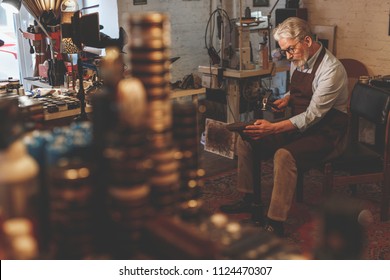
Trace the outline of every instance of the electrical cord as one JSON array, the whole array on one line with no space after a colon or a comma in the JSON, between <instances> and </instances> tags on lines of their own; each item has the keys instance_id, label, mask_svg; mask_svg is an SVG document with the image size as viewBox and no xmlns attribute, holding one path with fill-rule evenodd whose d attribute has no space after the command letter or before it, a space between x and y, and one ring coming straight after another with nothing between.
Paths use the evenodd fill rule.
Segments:
<instances>
[{"instance_id":1,"label":"electrical cord","mask_svg":"<svg viewBox=\"0 0 390 280\"><path fill-rule=\"evenodd\" d=\"M233 31L233 25L226 11L220 8L218 8L211 13L207 22L204 37L205 43L205 47L211 60L210 61L210 78L213 75L212 70L212 65L220 64L221 60L219 53L224 50L217 51L213 45L213 41L215 29L215 23L216 21L219 29L222 24L223 26L223 19L225 18L228 20L230 29L230 42L232 38L231 34ZM244 99L248 101L247 112L245 113L249 114L250 106L250 102L256 101L260 94L255 96L247 94L246 91L249 81L246 79L242 89L243 95ZM231 107L229 103L229 94L225 93L227 108L233 118L234 122L238 121L235 116ZM270 86L266 86L264 79L260 79L260 85L269 91ZM223 89L225 87L223 82L217 85L219 89ZM218 29L218 38L221 39L221 30ZM272 76L268 78L272 81ZM274 71L271 69L271 73Z\"/></svg>"},{"instance_id":2,"label":"electrical cord","mask_svg":"<svg viewBox=\"0 0 390 280\"><path fill-rule=\"evenodd\" d=\"M229 103L228 96L230 94L226 94L226 101L227 107L229 111L233 118L234 122L237 122L238 121L235 116L231 107Z\"/></svg>"},{"instance_id":3,"label":"electrical cord","mask_svg":"<svg viewBox=\"0 0 390 280\"><path fill-rule=\"evenodd\" d=\"M211 58L212 64L220 64L221 60L220 56L219 54L221 50L217 51L213 45L212 40L213 42L215 27L215 21L217 22L218 26L217 25L218 31L218 36L220 39L221 30L219 29L223 22L224 17L228 20L230 28L230 33L232 33L233 29L230 19L226 11L220 8L215 9L210 15L206 25L205 33L204 37L205 43L205 47L207 50L209 57ZM206 41L209 40L209 42Z\"/></svg>"}]
</instances>

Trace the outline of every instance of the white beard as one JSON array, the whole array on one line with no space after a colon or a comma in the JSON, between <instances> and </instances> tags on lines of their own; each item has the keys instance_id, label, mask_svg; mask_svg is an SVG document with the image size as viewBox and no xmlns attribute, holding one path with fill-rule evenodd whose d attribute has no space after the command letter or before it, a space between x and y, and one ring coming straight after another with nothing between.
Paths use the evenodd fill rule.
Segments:
<instances>
[{"instance_id":1,"label":"white beard","mask_svg":"<svg viewBox=\"0 0 390 280\"><path fill-rule=\"evenodd\" d=\"M306 49L303 55L303 58L299 60L292 60L293 64L298 68L302 70L304 69L304 67L307 62L309 58L309 55L307 50Z\"/></svg>"}]
</instances>

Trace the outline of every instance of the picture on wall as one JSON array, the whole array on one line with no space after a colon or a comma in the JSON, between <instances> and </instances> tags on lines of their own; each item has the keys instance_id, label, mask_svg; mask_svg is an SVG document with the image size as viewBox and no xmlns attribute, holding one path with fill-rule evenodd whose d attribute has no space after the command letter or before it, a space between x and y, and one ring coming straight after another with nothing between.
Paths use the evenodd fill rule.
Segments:
<instances>
[{"instance_id":1,"label":"picture on wall","mask_svg":"<svg viewBox=\"0 0 390 280\"><path fill-rule=\"evenodd\" d=\"M269 0L253 0L253 7L268 7L269 5Z\"/></svg>"},{"instance_id":2,"label":"picture on wall","mask_svg":"<svg viewBox=\"0 0 390 280\"><path fill-rule=\"evenodd\" d=\"M316 39L324 45L330 52L334 53L334 42L335 38L336 26L334 25L315 25L311 28L312 33L316 35Z\"/></svg>"}]
</instances>

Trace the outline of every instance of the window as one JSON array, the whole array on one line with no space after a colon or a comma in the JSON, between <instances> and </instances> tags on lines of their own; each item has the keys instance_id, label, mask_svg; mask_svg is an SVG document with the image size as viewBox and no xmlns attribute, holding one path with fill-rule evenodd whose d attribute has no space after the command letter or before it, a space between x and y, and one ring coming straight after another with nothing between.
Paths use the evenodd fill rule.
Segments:
<instances>
[{"instance_id":1,"label":"window","mask_svg":"<svg viewBox=\"0 0 390 280\"><path fill-rule=\"evenodd\" d=\"M19 79L23 85L23 77L29 77L33 75L34 66L33 61L33 55L30 54L30 49L29 42L19 32L19 30L26 31L28 26L33 22L32 18L23 6L22 7L19 14L13 14L0 6L0 39L4 41L4 45L0 47L0 80L5 80L11 77L15 79Z\"/></svg>"},{"instance_id":2,"label":"window","mask_svg":"<svg viewBox=\"0 0 390 280\"><path fill-rule=\"evenodd\" d=\"M0 46L0 81L6 80L10 77L16 79L20 79L19 70L17 44L17 37L16 37L14 24L13 15L10 11L5 10L4 8L0 6L0 38L2 46Z\"/></svg>"},{"instance_id":3,"label":"window","mask_svg":"<svg viewBox=\"0 0 390 280\"><path fill-rule=\"evenodd\" d=\"M0 47L0 81L5 80L11 77L15 79L19 79L23 85L23 78L28 77L32 77L36 71L35 54L30 53L31 48L30 45L32 42L22 36L21 32L18 30L27 31L28 26L33 24L34 19L33 18L22 5L19 14L13 14L0 6L0 40L4 41L4 45ZM117 5L116 1L106 0L78 0L80 7L88 7L99 4L98 8L89 9L84 12L100 12L100 24L104 26L103 32L112 37L117 38L119 34Z\"/></svg>"}]
</instances>

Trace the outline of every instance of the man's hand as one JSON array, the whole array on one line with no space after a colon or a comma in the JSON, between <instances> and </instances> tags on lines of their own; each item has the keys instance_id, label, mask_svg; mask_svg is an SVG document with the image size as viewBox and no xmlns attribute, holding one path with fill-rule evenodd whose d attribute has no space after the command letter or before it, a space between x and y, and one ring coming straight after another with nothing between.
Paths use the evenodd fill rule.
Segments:
<instances>
[{"instance_id":1,"label":"man's hand","mask_svg":"<svg viewBox=\"0 0 390 280\"><path fill-rule=\"evenodd\" d=\"M253 140L258 140L264 137L272 134L276 134L284 132L297 130L297 129L292 123L290 120L285 120L278 122L272 123L268 121L263 119L260 119L255 121L253 125L249 125L245 127L245 128L242 132L242 136L245 138L249 138Z\"/></svg>"},{"instance_id":2,"label":"man's hand","mask_svg":"<svg viewBox=\"0 0 390 280\"><path fill-rule=\"evenodd\" d=\"M243 131L243 132L247 137L253 140L258 140L264 137L265 136L275 133L275 128L276 128L274 124L269 122L269 121L262 119L260 119L255 121L253 125L247 125Z\"/></svg>"},{"instance_id":3,"label":"man's hand","mask_svg":"<svg viewBox=\"0 0 390 280\"><path fill-rule=\"evenodd\" d=\"M275 100L273 103L278 109L276 109L273 105L273 111L283 111L288 105L290 97L290 95L286 95L286 96L280 99Z\"/></svg>"}]
</instances>

